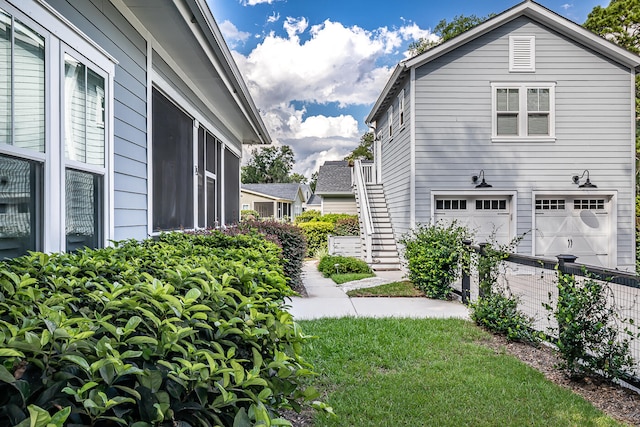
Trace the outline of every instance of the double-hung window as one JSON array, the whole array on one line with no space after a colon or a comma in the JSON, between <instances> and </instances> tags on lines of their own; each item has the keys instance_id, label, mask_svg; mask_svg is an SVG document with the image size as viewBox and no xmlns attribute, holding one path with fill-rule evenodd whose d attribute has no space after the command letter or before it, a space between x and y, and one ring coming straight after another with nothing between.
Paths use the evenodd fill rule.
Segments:
<instances>
[{"instance_id":1,"label":"double-hung window","mask_svg":"<svg viewBox=\"0 0 640 427\"><path fill-rule=\"evenodd\" d=\"M401 129L404 125L405 121L405 92L403 88L398 96L399 122L399 126Z\"/></svg>"},{"instance_id":2,"label":"double-hung window","mask_svg":"<svg viewBox=\"0 0 640 427\"><path fill-rule=\"evenodd\" d=\"M390 106L388 112L387 117L388 131L388 135L390 139L393 137L393 106Z\"/></svg>"},{"instance_id":3,"label":"double-hung window","mask_svg":"<svg viewBox=\"0 0 640 427\"><path fill-rule=\"evenodd\" d=\"M492 140L497 141L555 141L555 83L537 83L495 83L491 84L492 94Z\"/></svg>"},{"instance_id":4,"label":"double-hung window","mask_svg":"<svg viewBox=\"0 0 640 427\"><path fill-rule=\"evenodd\" d=\"M24 4L25 12L8 4L0 3L0 259L18 256L30 251L71 251L83 247L102 247L108 238L109 222L107 215L109 166L108 143L112 125L110 97L115 66L113 60L109 58L87 38L78 34L67 22L36 3ZM35 22L47 22L46 28Z\"/></svg>"}]
</instances>

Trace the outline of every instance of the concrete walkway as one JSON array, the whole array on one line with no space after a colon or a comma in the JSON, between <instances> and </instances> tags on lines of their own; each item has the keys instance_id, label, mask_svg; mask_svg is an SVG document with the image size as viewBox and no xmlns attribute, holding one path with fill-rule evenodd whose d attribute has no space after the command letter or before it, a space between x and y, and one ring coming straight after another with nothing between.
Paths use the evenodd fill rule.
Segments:
<instances>
[{"instance_id":1,"label":"concrete walkway","mask_svg":"<svg viewBox=\"0 0 640 427\"><path fill-rule=\"evenodd\" d=\"M296 320L305 320L321 318L358 317L397 317L420 318L460 318L469 319L469 313L467 307L457 301L443 301L424 298L387 298L383 297L353 298L348 297L346 291L354 289L375 286L386 283L402 280L404 275L400 272L379 272L375 278L346 283L342 286L337 285L330 279L324 278L317 268L317 260L304 262L302 279L309 297L292 297L290 303L290 311Z\"/></svg>"}]
</instances>

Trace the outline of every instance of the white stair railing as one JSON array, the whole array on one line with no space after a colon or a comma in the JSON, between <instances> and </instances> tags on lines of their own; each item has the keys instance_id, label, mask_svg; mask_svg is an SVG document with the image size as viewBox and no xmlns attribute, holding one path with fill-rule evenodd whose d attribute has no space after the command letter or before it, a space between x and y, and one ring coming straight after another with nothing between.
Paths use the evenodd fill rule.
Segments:
<instances>
[{"instance_id":1,"label":"white stair railing","mask_svg":"<svg viewBox=\"0 0 640 427\"><path fill-rule=\"evenodd\" d=\"M374 231L373 221L366 187L365 173L363 169L363 163L359 160L355 160L353 170L353 179L359 202L360 208L359 214L364 228L364 237L367 263L372 263L372 238ZM372 173L370 168L369 171L369 175L372 179ZM374 166L368 164L365 166Z\"/></svg>"}]
</instances>

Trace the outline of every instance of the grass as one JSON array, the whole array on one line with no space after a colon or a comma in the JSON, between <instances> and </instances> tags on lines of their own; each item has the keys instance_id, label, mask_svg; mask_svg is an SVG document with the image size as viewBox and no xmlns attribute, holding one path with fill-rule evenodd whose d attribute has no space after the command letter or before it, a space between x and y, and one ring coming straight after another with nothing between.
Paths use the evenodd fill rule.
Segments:
<instances>
[{"instance_id":1,"label":"grass","mask_svg":"<svg viewBox=\"0 0 640 427\"><path fill-rule=\"evenodd\" d=\"M424 297L425 295L422 291L418 290L410 281L399 281L368 288L358 289L347 292L348 297Z\"/></svg>"},{"instance_id":2,"label":"grass","mask_svg":"<svg viewBox=\"0 0 640 427\"><path fill-rule=\"evenodd\" d=\"M342 284L348 282L362 279L367 278L373 277L376 275L373 273L347 273L343 274L334 274L329 277L337 284Z\"/></svg>"},{"instance_id":3,"label":"grass","mask_svg":"<svg viewBox=\"0 0 640 427\"><path fill-rule=\"evenodd\" d=\"M543 375L511 356L496 352L479 344L489 336L470 322L454 319L387 319L343 318L299 322L306 333L318 336L304 349L305 358L312 363L319 374L312 382L324 395L323 400L334 408L337 417L316 413L315 426L595 426L622 426L618 422L605 415L579 396L546 380Z\"/></svg>"}]
</instances>

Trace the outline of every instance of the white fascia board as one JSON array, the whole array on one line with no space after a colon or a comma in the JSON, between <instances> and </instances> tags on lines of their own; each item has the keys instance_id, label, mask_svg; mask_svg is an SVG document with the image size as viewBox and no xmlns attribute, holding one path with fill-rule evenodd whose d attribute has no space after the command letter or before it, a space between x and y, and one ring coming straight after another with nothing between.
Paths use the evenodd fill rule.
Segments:
<instances>
[{"instance_id":1,"label":"white fascia board","mask_svg":"<svg viewBox=\"0 0 640 427\"><path fill-rule=\"evenodd\" d=\"M374 118L378 115L378 111L398 79L404 70L407 68L404 62L400 62L395 68L381 93L368 116L366 117L365 122L368 125L374 123Z\"/></svg>"},{"instance_id":2,"label":"white fascia board","mask_svg":"<svg viewBox=\"0 0 640 427\"><path fill-rule=\"evenodd\" d=\"M289 199L285 198L281 198L271 195L252 190L249 190L241 187L241 192L257 196L266 198L274 201L283 202L294 202L294 200Z\"/></svg>"},{"instance_id":3,"label":"white fascia board","mask_svg":"<svg viewBox=\"0 0 640 427\"><path fill-rule=\"evenodd\" d=\"M422 54L405 61L407 67L418 67L439 57L503 25L508 22L521 16L526 16L553 29L575 41L596 51L618 62L635 68L640 67L640 56L633 53L599 36L571 21L532 1L525 1L519 4L440 45L428 50Z\"/></svg>"},{"instance_id":4,"label":"white fascia board","mask_svg":"<svg viewBox=\"0 0 640 427\"><path fill-rule=\"evenodd\" d=\"M225 81L225 83L235 99L260 140L260 144L268 145L272 143L271 138L267 129L252 98L241 74L208 5L205 0L190 0L187 5L194 17L200 16L205 24L203 30L204 35L208 40L210 44L219 48L222 58L217 58L218 60L222 59L222 64L215 64L216 61L211 61L216 65L221 65L228 70L220 70L220 75L230 74L226 77L232 81ZM178 0L173 1L179 9Z\"/></svg>"}]
</instances>

